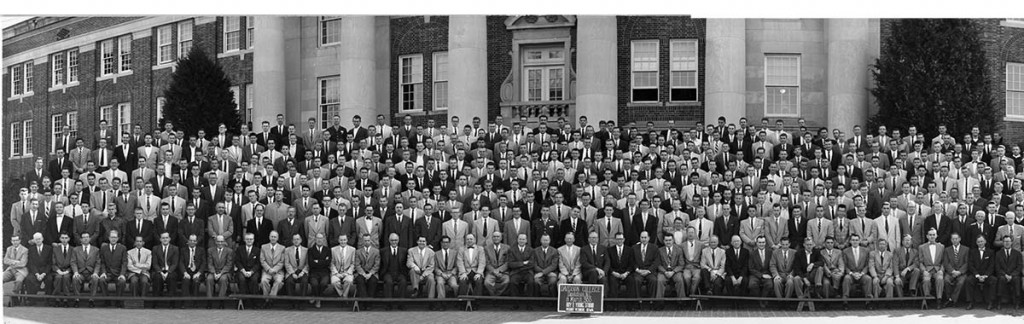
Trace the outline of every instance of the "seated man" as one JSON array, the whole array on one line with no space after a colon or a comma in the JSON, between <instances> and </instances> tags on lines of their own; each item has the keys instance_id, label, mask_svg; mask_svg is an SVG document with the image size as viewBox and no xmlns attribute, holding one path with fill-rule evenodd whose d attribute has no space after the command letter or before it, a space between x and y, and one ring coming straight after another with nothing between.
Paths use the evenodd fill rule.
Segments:
<instances>
[{"instance_id":1,"label":"seated man","mask_svg":"<svg viewBox=\"0 0 1024 324\"><path fill-rule=\"evenodd\" d=\"M700 276L697 278L702 278L703 293L715 295L722 295L723 290L726 279L726 251L721 247L717 236L713 236L709 238L709 244L700 253ZM694 284L690 289L691 295L697 293L697 289Z\"/></svg>"},{"instance_id":2,"label":"seated man","mask_svg":"<svg viewBox=\"0 0 1024 324\"><path fill-rule=\"evenodd\" d=\"M255 246L255 237L254 233L246 233L243 238L243 243L235 252L235 268L237 269L236 282L241 294L258 294L257 288L260 280L261 267L260 256L260 247Z\"/></svg>"},{"instance_id":3,"label":"seated man","mask_svg":"<svg viewBox=\"0 0 1024 324\"><path fill-rule=\"evenodd\" d=\"M197 234L189 234L187 238L186 245L181 251L181 261L180 259L181 268L182 286L183 296L189 297L196 296L200 296L199 287L205 280L205 271L208 269L206 251L198 246L198 238ZM208 286L207 290L212 292L212 286ZM192 303L194 308L195 302Z\"/></svg>"},{"instance_id":4,"label":"seated man","mask_svg":"<svg viewBox=\"0 0 1024 324\"><path fill-rule=\"evenodd\" d=\"M772 249L767 248L767 238L762 236L755 239L756 248L750 252L749 265L748 287L750 296L767 297L773 286L773 280L771 268ZM781 242L787 236L781 236L778 241ZM766 304L761 302L761 307L764 308Z\"/></svg>"},{"instance_id":5,"label":"seated man","mask_svg":"<svg viewBox=\"0 0 1024 324\"><path fill-rule=\"evenodd\" d=\"M645 230L640 233L640 241L632 247L635 263L635 270L632 274L632 279L634 283L635 297L652 297L655 295L657 286L657 271L660 263L658 251L656 245L649 244L650 236ZM640 287L647 286L647 291L641 295Z\"/></svg>"},{"instance_id":6,"label":"seated man","mask_svg":"<svg viewBox=\"0 0 1024 324\"><path fill-rule=\"evenodd\" d=\"M284 254L285 276L284 283L288 296L305 296L309 278L309 270L307 254L308 254L308 248L302 246L302 237L300 233L296 233L291 236L292 245L284 249ZM292 303L292 308L301 308L302 304L299 300Z\"/></svg>"},{"instance_id":7,"label":"seated man","mask_svg":"<svg viewBox=\"0 0 1024 324\"><path fill-rule=\"evenodd\" d=\"M950 304L956 304L959 300L963 287L966 282L967 264L968 256L969 252L967 247L961 244L961 237L957 232L950 235L951 245L945 249L944 257L944 271L945 283L944 281L945 290L950 292L948 297L945 301L944 307Z\"/></svg>"},{"instance_id":8,"label":"seated man","mask_svg":"<svg viewBox=\"0 0 1024 324\"><path fill-rule=\"evenodd\" d=\"M502 233L495 229L491 235L492 243L485 245L486 263L486 274L484 280L484 285L490 296L502 296L508 287L510 278L509 271L509 261L510 247L502 242Z\"/></svg>"},{"instance_id":9,"label":"seated man","mask_svg":"<svg viewBox=\"0 0 1024 324\"><path fill-rule=\"evenodd\" d=\"M206 276L207 297L213 298L215 290L218 297L226 297L230 280L235 265L234 258L234 251L228 247L227 238L223 235L217 235L213 238L214 246L207 250L207 262L208 272ZM219 307L223 310L224 304L222 300ZM206 308L212 308L209 303Z\"/></svg>"},{"instance_id":10,"label":"seated man","mask_svg":"<svg viewBox=\"0 0 1024 324\"><path fill-rule=\"evenodd\" d=\"M260 278L260 286L264 296L276 296L282 286L285 275L284 271L285 261L285 247L278 243L278 232L275 230L270 232L269 237L269 243L264 244L260 249L260 267L262 271ZM272 307L273 303L270 299L266 299L264 302L264 308Z\"/></svg>"},{"instance_id":11,"label":"seated man","mask_svg":"<svg viewBox=\"0 0 1024 324\"><path fill-rule=\"evenodd\" d=\"M357 296L367 298L373 298L376 294L379 270L380 272L381 258L380 251L372 245L374 241L368 233L363 233L360 242L361 246L356 252L355 268L356 274L355 282L357 289Z\"/></svg>"},{"instance_id":12,"label":"seated man","mask_svg":"<svg viewBox=\"0 0 1024 324\"><path fill-rule=\"evenodd\" d=\"M528 236L524 233L519 233L517 239L517 245L511 248L508 254L509 285L511 296L517 296L522 297L529 296L533 296L533 282L534 270L532 261L533 249L528 246Z\"/></svg>"},{"instance_id":13,"label":"seated man","mask_svg":"<svg viewBox=\"0 0 1024 324\"><path fill-rule=\"evenodd\" d=\"M843 298L849 298L855 282L859 283L865 297L870 298L872 293L872 279L868 271L869 253L866 248L861 245L860 236L856 234L851 234L849 239L850 247L843 251L843 262L846 268L846 273L843 279ZM844 307L848 309L848 303L844 301Z\"/></svg>"},{"instance_id":14,"label":"seated man","mask_svg":"<svg viewBox=\"0 0 1024 324\"><path fill-rule=\"evenodd\" d=\"M815 239L812 237L806 237L801 248L796 253L793 268L793 275L801 279L803 287L813 287L802 297L820 297L820 293L822 276L822 269L821 265L820 254L815 248ZM824 244L824 238L822 238L822 244Z\"/></svg>"},{"instance_id":15,"label":"seated man","mask_svg":"<svg viewBox=\"0 0 1024 324\"><path fill-rule=\"evenodd\" d=\"M597 284L606 285L608 280L606 271L608 258L606 256L607 246L604 244L599 244L599 235L597 231L591 231L588 235L588 245L581 251L580 262L580 271L583 277L583 283L590 284ZM614 241L614 238L610 238L609 241Z\"/></svg>"},{"instance_id":16,"label":"seated man","mask_svg":"<svg viewBox=\"0 0 1024 324\"><path fill-rule=\"evenodd\" d=\"M936 293L934 297L941 300L944 284L943 256L945 248L943 244L936 241L937 237L936 231L933 229L928 231L926 238L929 240L918 248L918 253L920 257L920 267L922 275L922 285L924 296L928 297L932 297L930 290L934 286Z\"/></svg>"},{"instance_id":17,"label":"seated man","mask_svg":"<svg viewBox=\"0 0 1024 324\"><path fill-rule=\"evenodd\" d=\"M823 288L821 294L826 298L830 297L834 291L839 291L846 271L843 262L843 252L835 248L836 242L834 237L828 236L825 240L825 248L820 251L820 258L822 263L822 267L820 273L820 277L815 279L817 283Z\"/></svg>"},{"instance_id":18,"label":"seated man","mask_svg":"<svg viewBox=\"0 0 1024 324\"><path fill-rule=\"evenodd\" d=\"M409 271L407 266L408 250L399 246L400 238L397 233L391 233L388 237L389 246L380 248L380 261L381 281L383 281L383 298L391 298L397 294L397 298L406 298L408 294L407 284ZM390 311L390 305L385 308ZM401 304L399 308L404 308Z\"/></svg>"},{"instance_id":19,"label":"seated man","mask_svg":"<svg viewBox=\"0 0 1024 324\"><path fill-rule=\"evenodd\" d=\"M315 245L309 248L307 258L309 266L309 274L311 287L313 296L322 297L327 287L334 287L333 282L334 251L326 244L327 239L324 233L317 233L313 238ZM347 297L354 280L354 275L355 248L348 245L348 234L343 234L339 237L339 241L344 240L345 244L340 246L346 247L337 269L347 275L341 277L339 282L345 283L343 291L339 291L339 297ZM320 308L320 300L315 300L316 307Z\"/></svg>"},{"instance_id":20,"label":"seated man","mask_svg":"<svg viewBox=\"0 0 1024 324\"><path fill-rule=\"evenodd\" d=\"M994 275L997 279L997 290L996 309L1001 308L1001 302L1008 302L1018 309L1021 284L1022 258L1020 251L1012 250L1012 239L1008 234L1002 238L1003 244L1003 248L999 251L994 253Z\"/></svg>"},{"instance_id":21,"label":"seated man","mask_svg":"<svg viewBox=\"0 0 1024 324\"><path fill-rule=\"evenodd\" d=\"M54 279L52 284L54 284L52 294L59 296L69 296L72 283L73 268L71 267L74 259L73 252L73 248L69 245L70 238L68 233L61 233L59 237L59 241L54 249L53 256ZM55 303L59 306L67 306L70 300L66 299L57 299Z\"/></svg>"},{"instance_id":22,"label":"seated man","mask_svg":"<svg viewBox=\"0 0 1024 324\"><path fill-rule=\"evenodd\" d=\"M679 246L674 243L674 236L667 235L663 237L664 242L664 246L659 249L659 256L661 261L658 266L657 287L655 297L660 298L664 297L666 286L671 284L676 297L684 297L686 293L683 267L684 269L684 254ZM698 250L693 244L693 240L684 246L694 250ZM699 274L697 279L699 280Z\"/></svg>"},{"instance_id":23,"label":"seated man","mask_svg":"<svg viewBox=\"0 0 1024 324\"><path fill-rule=\"evenodd\" d=\"M28 249L21 245L20 237L17 235L11 235L11 245L7 250L4 256L3 263L4 267L3 276L3 283L14 281L13 289L10 293L21 293L22 284L28 273L27 265L28 261Z\"/></svg>"},{"instance_id":24,"label":"seated man","mask_svg":"<svg viewBox=\"0 0 1024 324\"><path fill-rule=\"evenodd\" d=\"M540 240L542 245L533 250L531 259L533 274L533 280L535 287L535 296L557 296L557 294L558 270L559 255L557 250L550 246L551 238L549 234L542 234Z\"/></svg>"},{"instance_id":25,"label":"seated man","mask_svg":"<svg viewBox=\"0 0 1024 324\"><path fill-rule=\"evenodd\" d=\"M982 302L987 303L987 309L992 310L994 306L997 279L994 275L994 252L987 249L986 240L984 236L979 236L976 240L976 249L972 250L968 258L968 266L966 283L970 302L966 309L971 310L976 302L979 306Z\"/></svg>"},{"instance_id":26,"label":"seated man","mask_svg":"<svg viewBox=\"0 0 1024 324\"><path fill-rule=\"evenodd\" d=\"M435 254L434 270L435 282L437 289L436 296L440 299L446 298L449 287L454 295L459 293L457 252L452 247L451 238L446 235L443 235L440 242L440 248Z\"/></svg>"},{"instance_id":27,"label":"seated man","mask_svg":"<svg viewBox=\"0 0 1024 324\"><path fill-rule=\"evenodd\" d=\"M581 248L575 245L575 234L570 232L565 234L564 238L565 244L558 248L559 264L558 284L581 284L582 282L580 259Z\"/></svg>"},{"instance_id":28,"label":"seated man","mask_svg":"<svg viewBox=\"0 0 1024 324\"><path fill-rule=\"evenodd\" d=\"M913 237L909 234L905 234L901 240L901 247L895 248L892 254L893 260L892 264L894 287L895 292L898 297L904 297L904 292L909 285L909 296L917 296L917 290L920 274L918 249L913 247Z\"/></svg>"},{"instance_id":29,"label":"seated man","mask_svg":"<svg viewBox=\"0 0 1024 324\"><path fill-rule=\"evenodd\" d=\"M138 296L145 297L149 290L150 276L150 270L152 263L152 252L144 247L145 241L142 236L136 236L133 250L127 251L127 263L126 267L127 275L127 279L133 296Z\"/></svg>"},{"instance_id":30,"label":"seated man","mask_svg":"<svg viewBox=\"0 0 1024 324\"><path fill-rule=\"evenodd\" d=\"M615 298L619 296L620 288L624 283L627 287L627 291L626 298L634 298L636 293L633 280L628 280L630 275L635 269L635 265L633 255L633 249L629 248L624 245L625 239L623 233L619 232L614 235L614 245L608 248L606 254L606 267L605 272L608 277L606 294L608 298Z\"/></svg>"},{"instance_id":31,"label":"seated man","mask_svg":"<svg viewBox=\"0 0 1024 324\"><path fill-rule=\"evenodd\" d=\"M88 283L91 291L91 297L96 295L99 277L96 272L101 269L99 254L99 250L95 247L91 245L91 233L82 231L80 239L81 246L75 248L71 266L73 273L72 279L73 283L72 286L76 296L81 296L80 290L83 284ZM89 301L90 307L94 307L94 302L90 299Z\"/></svg>"},{"instance_id":32,"label":"seated man","mask_svg":"<svg viewBox=\"0 0 1024 324\"><path fill-rule=\"evenodd\" d=\"M725 290L728 295L735 296L743 296L747 295L750 258L750 251L742 247L743 243L739 235L734 235L731 240L731 248L726 251L726 260L725 264L726 272L726 279ZM753 241L756 247L756 239Z\"/></svg>"},{"instance_id":33,"label":"seated man","mask_svg":"<svg viewBox=\"0 0 1024 324\"><path fill-rule=\"evenodd\" d=\"M680 242L678 246L680 253L679 265L681 270L684 289L691 295L698 293L703 273L701 265L703 252L707 250L699 240L695 239L696 235L696 230L692 228L686 228L686 240ZM709 243L706 247L711 247L714 251L719 241L716 235L708 238ZM722 252L721 259L724 268L724 250L719 250ZM716 242L714 246L710 245L713 237ZM676 297L683 297L681 291ZM715 258L709 265L718 261ZM676 243L674 235L672 244ZM667 260L663 256L663 261Z\"/></svg>"},{"instance_id":34,"label":"seated man","mask_svg":"<svg viewBox=\"0 0 1024 324\"><path fill-rule=\"evenodd\" d=\"M470 233L465 235L465 244L458 253L457 268L458 277L459 295L483 295L483 286L484 278L489 262L486 258L485 248L476 245L476 239L474 234Z\"/></svg>"},{"instance_id":35,"label":"seated man","mask_svg":"<svg viewBox=\"0 0 1024 324\"><path fill-rule=\"evenodd\" d=\"M412 285L413 293L413 297L421 297L420 293L426 290L427 298L434 298L436 290L434 279L434 251L427 246L427 241L425 236L419 236L417 239L417 246L409 249L406 264L409 270L409 277ZM425 289L419 289L425 284Z\"/></svg>"},{"instance_id":36,"label":"seated man","mask_svg":"<svg viewBox=\"0 0 1024 324\"><path fill-rule=\"evenodd\" d=\"M795 251L790 246L789 237L782 237L780 247L774 251L770 263L770 269L772 276L775 295L779 298L788 298L795 294L799 298L803 298L803 279L794 275L794 269ZM782 288L785 287L784 294Z\"/></svg>"},{"instance_id":37,"label":"seated man","mask_svg":"<svg viewBox=\"0 0 1024 324\"><path fill-rule=\"evenodd\" d=\"M108 287L108 283L115 283L116 296L122 296L127 280L127 250L119 241L120 233L116 230L111 230L108 236L108 243L104 243L100 248L100 260L101 266L98 281L98 285L103 292L104 296L109 296ZM107 305L111 304L108 300Z\"/></svg>"},{"instance_id":38,"label":"seated man","mask_svg":"<svg viewBox=\"0 0 1024 324\"><path fill-rule=\"evenodd\" d=\"M179 275L179 270L180 261L178 248L170 244L171 238L168 232L160 233L160 244L154 247L153 260L151 268L151 276L153 284L153 291L155 296L164 296L163 290L166 285L167 295L173 297L177 295L177 283ZM175 306L176 302L171 302L171 307Z\"/></svg>"},{"instance_id":39,"label":"seated man","mask_svg":"<svg viewBox=\"0 0 1024 324\"><path fill-rule=\"evenodd\" d=\"M893 278L892 257L892 252L888 251L888 240L881 238L876 241L876 250L870 252L869 258L869 273L872 277L872 297L879 298L882 294L882 289L885 288L885 298L893 298L893 293L895 282Z\"/></svg>"},{"instance_id":40,"label":"seated man","mask_svg":"<svg viewBox=\"0 0 1024 324\"><path fill-rule=\"evenodd\" d=\"M25 289L27 294L36 295L42 286L46 287L44 293L48 294L52 287L53 275L52 275L53 249L52 247L43 243L44 239L42 234L37 232L33 234L29 247L28 260L28 276L25 282ZM31 299L25 302L31 304Z\"/></svg>"}]
</instances>

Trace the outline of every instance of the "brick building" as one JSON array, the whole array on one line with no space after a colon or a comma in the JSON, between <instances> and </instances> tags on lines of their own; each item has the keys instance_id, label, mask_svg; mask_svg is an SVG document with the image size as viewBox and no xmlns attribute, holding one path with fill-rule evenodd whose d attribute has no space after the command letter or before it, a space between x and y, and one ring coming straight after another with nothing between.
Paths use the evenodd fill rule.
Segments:
<instances>
[{"instance_id":1,"label":"brick building","mask_svg":"<svg viewBox=\"0 0 1024 324\"><path fill-rule=\"evenodd\" d=\"M593 126L601 119L621 123L654 121L661 126L670 120L683 127L725 116L732 122L743 116L756 120L764 116L789 120L805 117L808 125L847 129L866 120L874 109L868 67L878 55L881 33L879 19L708 19L685 16L318 16L304 17L260 16L38 17L3 29L3 121L5 129L3 147L4 179L18 179L37 157L48 158L54 147L54 131L65 124L91 144L96 123L105 118L120 131L138 124L146 132L156 129L163 96L178 56L197 45L216 57L231 78L242 119L256 123L283 114L300 128L309 117L324 123L336 113L346 126L350 117L384 115L394 122L407 115L418 121L434 119L445 125L450 116L459 116L465 125L475 116L488 121L501 114L508 125L524 113L534 123L540 114L573 122L586 115ZM1024 129L1024 37L1024 21L992 19L983 22L997 93L1007 111L1007 128Z\"/></svg>"}]
</instances>

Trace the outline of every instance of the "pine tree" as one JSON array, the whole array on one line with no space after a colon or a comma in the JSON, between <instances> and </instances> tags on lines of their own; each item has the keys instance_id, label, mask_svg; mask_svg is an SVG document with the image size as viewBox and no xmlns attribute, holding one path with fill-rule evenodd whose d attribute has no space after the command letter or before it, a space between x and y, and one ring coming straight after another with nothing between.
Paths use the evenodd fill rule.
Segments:
<instances>
[{"instance_id":1,"label":"pine tree","mask_svg":"<svg viewBox=\"0 0 1024 324\"><path fill-rule=\"evenodd\" d=\"M979 126L983 134L994 130L997 124L999 114L995 109L983 46L978 25L967 19L902 19L889 22L891 34L882 41L881 55L874 64L872 72L876 87L871 90L879 107L878 113L870 119L872 130L879 125L905 130L909 125L916 125L919 132L931 137L938 134L937 129L940 124L947 125L948 133L955 137L969 132L972 126Z\"/></svg>"},{"instance_id":2,"label":"pine tree","mask_svg":"<svg viewBox=\"0 0 1024 324\"><path fill-rule=\"evenodd\" d=\"M164 93L166 100L161 123L171 122L178 129L182 130L188 136L195 135L199 129L204 129L209 136L216 135L219 123L224 123L227 127L229 133L237 134L241 124L241 118L235 107L234 96L230 90L231 82L219 64L198 47L193 47L188 56L178 62L176 70L172 76L172 81L169 87Z\"/></svg>"}]
</instances>

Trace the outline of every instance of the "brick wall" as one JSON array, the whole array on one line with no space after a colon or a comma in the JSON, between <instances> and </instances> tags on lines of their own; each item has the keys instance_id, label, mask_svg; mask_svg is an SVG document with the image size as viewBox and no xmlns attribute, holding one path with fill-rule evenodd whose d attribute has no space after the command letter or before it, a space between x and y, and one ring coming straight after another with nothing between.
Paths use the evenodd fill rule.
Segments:
<instances>
[{"instance_id":1,"label":"brick wall","mask_svg":"<svg viewBox=\"0 0 1024 324\"><path fill-rule=\"evenodd\" d=\"M645 123L650 120L673 120L689 124L704 119L705 51L706 20L692 18L688 16L617 16L618 44L618 85L618 118L620 125L632 122ZM670 103L669 88L670 80L668 76L670 61L670 43L671 39L698 39L698 102ZM630 57L632 40L659 40L659 103L631 104L631 64Z\"/></svg>"},{"instance_id":2,"label":"brick wall","mask_svg":"<svg viewBox=\"0 0 1024 324\"><path fill-rule=\"evenodd\" d=\"M500 92L501 84L510 73L512 66L512 58L510 54L512 50L512 32L507 29L504 23L508 16L488 16L486 19L487 37L487 87L488 95L487 99L488 103L487 115L491 118L500 114L500 105L501 97ZM471 121L461 121L462 124L467 124Z\"/></svg>"},{"instance_id":3,"label":"brick wall","mask_svg":"<svg viewBox=\"0 0 1024 324\"><path fill-rule=\"evenodd\" d=\"M426 124L426 119L434 119L438 125L446 125L447 111L433 112L433 53L448 51L448 24L449 20L447 16L430 16L426 18L422 16L406 17L390 19L391 50L390 89L378 89L378 91L387 91L391 93L390 111L396 124L400 124L402 117L397 117L400 112L401 97L398 93L400 77L399 64L401 55L422 54L423 72L423 106L427 113L413 113L413 124ZM459 63L449 61L450 65Z\"/></svg>"},{"instance_id":4,"label":"brick wall","mask_svg":"<svg viewBox=\"0 0 1024 324\"><path fill-rule=\"evenodd\" d=\"M40 26L38 30L29 31L20 35L16 36L14 40L4 40L3 55L5 57L43 46L58 40L57 34L63 29L67 29L68 33L68 37L76 37L111 26L127 22L141 18L142 17L92 17L88 18L72 18L46 26Z\"/></svg>"},{"instance_id":5,"label":"brick wall","mask_svg":"<svg viewBox=\"0 0 1024 324\"><path fill-rule=\"evenodd\" d=\"M988 64L989 76L992 86L992 96L997 112L1002 115L1006 113L1006 66L1007 62L1024 63L1024 28L1016 27L1002 26L1003 19L977 19L976 22L980 27ZM1024 140L1024 122L1010 121L1005 121L997 128L1002 132L1005 144L1021 144Z\"/></svg>"}]
</instances>

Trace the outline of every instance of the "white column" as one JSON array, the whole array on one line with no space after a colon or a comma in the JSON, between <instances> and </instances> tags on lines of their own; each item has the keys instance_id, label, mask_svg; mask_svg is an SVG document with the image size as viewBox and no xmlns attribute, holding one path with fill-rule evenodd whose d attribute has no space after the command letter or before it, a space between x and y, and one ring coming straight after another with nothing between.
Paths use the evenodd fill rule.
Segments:
<instances>
[{"instance_id":1,"label":"white column","mask_svg":"<svg viewBox=\"0 0 1024 324\"><path fill-rule=\"evenodd\" d=\"M284 36L284 16L254 16L256 20L254 26L253 84L254 88L254 109L252 121L256 128L263 121L269 121L275 125L276 115L286 113L286 66Z\"/></svg>"},{"instance_id":2,"label":"white column","mask_svg":"<svg viewBox=\"0 0 1024 324\"><path fill-rule=\"evenodd\" d=\"M617 122L618 89L617 62L617 18L613 16L579 15L577 23L577 92L574 122L578 121L580 116L586 116L590 125L598 125L599 121L611 120Z\"/></svg>"},{"instance_id":3,"label":"white column","mask_svg":"<svg viewBox=\"0 0 1024 324\"><path fill-rule=\"evenodd\" d=\"M362 15L364 16L344 16L341 21L341 44L338 50L340 67L341 97L339 113L342 123L346 128L351 127L351 118L356 115L361 115L363 125L370 125L375 119L377 109L374 106L376 99L376 69L375 16Z\"/></svg>"},{"instance_id":4,"label":"white column","mask_svg":"<svg viewBox=\"0 0 1024 324\"><path fill-rule=\"evenodd\" d=\"M449 116L458 116L462 125L469 125L473 117L478 117L487 123L487 78L486 17L482 15L451 15L449 19L449 74Z\"/></svg>"},{"instance_id":5,"label":"white column","mask_svg":"<svg viewBox=\"0 0 1024 324\"><path fill-rule=\"evenodd\" d=\"M854 125L864 125L867 119L868 101L868 77L866 72L869 66L867 53L869 49L869 28L868 19L827 19L828 63L828 128L837 128L849 132Z\"/></svg>"},{"instance_id":6,"label":"white column","mask_svg":"<svg viewBox=\"0 0 1024 324\"><path fill-rule=\"evenodd\" d=\"M716 18L707 20L706 29L706 61L705 68L706 94L704 120L706 124L715 124L719 116L724 116L729 123L738 123L740 118L746 116L745 94L746 90L745 67L746 56L745 39L745 19L736 19Z\"/></svg>"}]
</instances>

